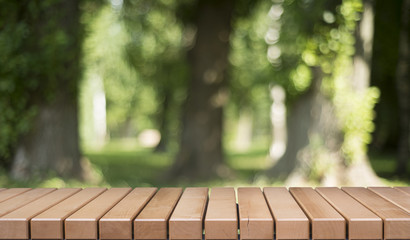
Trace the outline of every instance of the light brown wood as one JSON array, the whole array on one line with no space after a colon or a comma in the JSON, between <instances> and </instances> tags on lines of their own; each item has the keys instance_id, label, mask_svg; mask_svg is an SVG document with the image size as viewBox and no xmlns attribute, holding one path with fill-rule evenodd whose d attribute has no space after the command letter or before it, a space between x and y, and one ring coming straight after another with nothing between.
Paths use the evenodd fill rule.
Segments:
<instances>
[{"instance_id":1,"label":"light brown wood","mask_svg":"<svg viewBox=\"0 0 410 240\"><path fill-rule=\"evenodd\" d=\"M237 240L238 236L238 222L236 202L235 191L231 186L226 188L212 188L208 205L206 213L205 222L205 238L208 240Z\"/></svg>"},{"instance_id":2,"label":"light brown wood","mask_svg":"<svg viewBox=\"0 0 410 240\"><path fill-rule=\"evenodd\" d=\"M0 216L3 216L39 198L51 192L57 190L54 188L37 188L18 195L14 197L0 203Z\"/></svg>"},{"instance_id":3,"label":"light brown wood","mask_svg":"<svg viewBox=\"0 0 410 240\"><path fill-rule=\"evenodd\" d=\"M4 189L4 191L0 192L0 202L2 202L14 197L30 190L32 189L30 188L13 188L9 189Z\"/></svg>"},{"instance_id":4,"label":"light brown wood","mask_svg":"<svg viewBox=\"0 0 410 240\"><path fill-rule=\"evenodd\" d=\"M372 211L377 215L383 219L384 225L384 239L410 239L410 215L403 210L392 203L386 200L379 196L375 193L367 189L360 187L343 187L342 190L346 192L358 201L364 205Z\"/></svg>"},{"instance_id":5,"label":"light brown wood","mask_svg":"<svg viewBox=\"0 0 410 240\"><path fill-rule=\"evenodd\" d=\"M374 192L383 198L391 202L404 210L408 213L410 213L410 196L407 194L399 190L393 188L387 187L368 187L368 189Z\"/></svg>"},{"instance_id":6,"label":"light brown wood","mask_svg":"<svg viewBox=\"0 0 410 240\"><path fill-rule=\"evenodd\" d=\"M397 189L401 191L410 195L410 187L394 187Z\"/></svg>"},{"instance_id":7,"label":"light brown wood","mask_svg":"<svg viewBox=\"0 0 410 240\"><path fill-rule=\"evenodd\" d=\"M31 218L47 209L52 206L60 202L81 190L78 188L65 188L63 189L59 189L48 194L36 200L1 217L0 218L0 239L29 239L29 222Z\"/></svg>"},{"instance_id":8,"label":"light brown wood","mask_svg":"<svg viewBox=\"0 0 410 240\"><path fill-rule=\"evenodd\" d=\"M334 187L320 187L315 190L332 205L346 220L348 224L348 239L382 239L383 235L383 223L381 218L380 218L372 212L343 191L341 189Z\"/></svg>"},{"instance_id":9,"label":"light brown wood","mask_svg":"<svg viewBox=\"0 0 410 240\"><path fill-rule=\"evenodd\" d=\"M264 194L269 207L275 221L276 231L276 239L309 239L309 220L299 206L285 187L264 187Z\"/></svg>"},{"instance_id":10,"label":"light brown wood","mask_svg":"<svg viewBox=\"0 0 410 240\"><path fill-rule=\"evenodd\" d=\"M142 209L152 197L158 189L156 188L136 188L131 192L115 206L100 219L99 223L100 239L132 239L132 222L135 217L139 214Z\"/></svg>"},{"instance_id":11,"label":"light brown wood","mask_svg":"<svg viewBox=\"0 0 410 240\"><path fill-rule=\"evenodd\" d=\"M246 188L238 188L238 197L239 215L240 235L240 239L273 239L274 235L274 223L271 214L264 197L259 187L248 187Z\"/></svg>"},{"instance_id":12,"label":"light brown wood","mask_svg":"<svg viewBox=\"0 0 410 240\"><path fill-rule=\"evenodd\" d=\"M77 193L45 211L31 219L31 239L64 239L64 230L63 225L66 218L94 199L106 190L106 188L86 188Z\"/></svg>"},{"instance_id":13,"label":"light brown wood","mask_svg":"<svg viewBox=\"0 0 410 240\"><path fill-rule=\"evenodd\" d=\"M301 207L308 217L311 223L312 235L312 239L346 239L346 226L345 219L324 199L316 192L311 188L303 188L293 187L289 189L289 190L295 199Z\"/></svg>"},{"instance_id":14,"label":"light brown wood","mask_svg":"<svg viewBox=\"0 0 410 240\"><path fill-rule=\"evenodd\" d=\"M83 207L70 216L65 220L65 239L98 239L98 220L108 211L131 191L131 188L111 188L103 193Z\"/></svg>"},{"instance_id":15,"label":"light brown wood","mask_svg":"<svg viewBox=\"0 0 410 240\"><path fill-rule=\"evenodd\" d=\"M186 188L174 210L169 220L169 238L172 240L180 239L202 240L203 229L202 229L206 206L208 198L208 188L202 187L196 188Z\"/></svg>"},{"instance_id":16,"label":"light brown wood","mask_svg":"<svg viewBox=\"0 0 410 240\"><path fill-rule=\"evenodd\" d=\"M167 224L171 214L180 197L182 192L182 188L161 188L154 196L137 217L134 221L134 239L167 239Z\"/></svg>"}]
</instances>

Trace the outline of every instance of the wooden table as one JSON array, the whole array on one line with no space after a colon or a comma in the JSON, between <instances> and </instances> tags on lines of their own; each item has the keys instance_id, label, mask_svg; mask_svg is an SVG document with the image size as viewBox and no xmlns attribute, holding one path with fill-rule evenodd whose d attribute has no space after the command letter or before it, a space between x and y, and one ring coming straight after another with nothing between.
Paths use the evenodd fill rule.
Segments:
<instances>
[{"instance_id":1,"label":"wooden table","mask_svg":"<svg viewBox=\"0 0 410 240\"><path fill-rule=\"evenodd\" d=\"M262 189L258 187L242 187L235 189L231 187L216 188L190 187L185 189L179 188L84 188L39 188L35 189L25 188L0 188L0 239L180 239L234 240L280 239L410 239L410 193L407 187L392 188L388 187L345 187L339 188L333 187L305 188L266 187Z\"/></svg>"}]
</instances>

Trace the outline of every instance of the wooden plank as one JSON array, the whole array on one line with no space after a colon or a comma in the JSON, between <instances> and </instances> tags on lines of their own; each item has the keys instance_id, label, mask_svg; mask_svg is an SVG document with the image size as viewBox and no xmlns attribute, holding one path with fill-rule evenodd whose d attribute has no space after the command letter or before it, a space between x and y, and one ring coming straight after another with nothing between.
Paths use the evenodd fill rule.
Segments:
<instances>
[{"instance_id":1,"label":"wooden plank","mask_svg":"<svg viewBox=\"0 0 410 240\"><path fill-rule=\"evenodd\" d=\"M348 224L348 239L382 239L383 235L383 223L381 218L380 218L372 212L343 191L341 189L334 187L320 187L315 190L332 205L346 220Z\"/></svg>"},{"instance_id":2,"label":"wooden plank","mask_svg":"<svg viewBox=\"0 0 410 240\"><path fill-rule=\"evenodd\" d=\"M131 192L115 206L107 213L100 219L99 223L100 239L132 239L132 222L142 209L152 197L158 189L156 188L136 188Z\"/></svg>"},{"instance_id":3,"label":"wooden plank","mask_svg":"<svg viewBox=\"0 0 410 240\"><path fill-rule=\"evenodd\" d=\"M5 190L1 192L0 193L0 202L2 202L14 197L30 190L32 189L30 188L13 188Z\"/></svg>"},{"instance_id":4,"label":"wooden plank","mask_svg":"<svg viewBox=\"0 0 410 240\"><path fill-rule=\"evenodd\" d=\"M3 216L27 204L51 192L57 190L54 188L37 188L18 195L14 197L0 203L0 216Z\"/></svg>"},{"instance_id":5,"label":"wooden plank","mask_svg":"<svg viewBox=\"0 0 410 240\"><path fill-rule=\"evenodd\" d=\"M393 188L387 187L369 187L367 188L380 196L385 199L391 202L404 210L408 213L410 213L410 196L407 194L399 190Z\"/></svg>"},{"instance_id":6,"label":"wooden plank","mask_svg":"<svg viewBox=\"0 0 410 240\"><path fill-rule=\"evenodd\" d=\"M395 187L395 189L397 189L410 195L410 187Z\"/></svg>"},{"instance_id":7,"label":"wooden plank","mask_svg":"<svg viewBox=\"0 0 410 240\"><path fill-rule=\"evenodd\" d=\"M230 187L228 188L212 188L205 219L205 238L208 240L238 240L238 222L236 202L235 192L234 188Z\"/></svg>"},{"instance_id":8,"label":"wooden plank","mask_svg":"<svg viewBox=\"0 0 410 240\"><path fill-rule=\"evenodd\" d=\"M98 220L115 205L131 191L131 188L111 188L103 193L83 207L74 213L65 220L65 239L98 239Z\"/></svg>"},{"instance_id":9,"label":"wooden plank","mask_svg":"<svg viewBox=\"0 0 410 240\"><path fill-rule=\"evenodd\" d=\"M169 238L173 240L176 239L182 240L180 239L202 240L202 236L203 230L202 228L206 205L208 200L208 193L209 189L205 187L200 187L196 188L186 188L174 210L169 220Z\"/></svg>"},{"instance_id":10,"label":"wooden plank","mask_svg":"<svg viewBox=\"0 0 410 240\"><path fill-rule=\"evenodd\" d=\"M275 221L276 231L276 239L309 239L309 220L291 195L285 187L264 187L264 194L271 212Z\"/></svg>"},{"instance_id":11,"label":"wooden plank","mask_svg":"<svg viewBox=\"0 0 410 240\"><path fill-rule=\"evenodd\" d=\"M167 239L167 224L170 216L182 193L182 188L161 188L154 196L151 200L137 217L134 221L134 239Z\"/></svg>"},{"instance_id":12,"label":"wooden plank","mask_svg":"<svg viewBox=\"0 0 410 240\"><path fill-rule=\"evenodd\" d=\"M346 226L345 219L324 199L315 191L311 188L308 187L304 188L293 187L289 189L289 190L295 199L304 211L308 217L311 223L312 235L312 239L346 239Z\"/></svg>"},{"instance_id":13,"label":"wooden plank","mask_svg":"<svg viewBox=\"0 0 410 240\"><path fill-rule=\"evenodd\" d=\"M67 188L63 189L59 189L48 194L10 213L0 217L0 239L29 239L29 222L31 218L40 213L69 197L74 194L81 190L78 188Z\"/></svg>"},{"instance_id":14,"label":"wooden plank","mask_svg":"<svg viewBox=\"0 0 410 240\"><path fill-rule=\"evenodd\" d=\"M77 193L45 211L31 219L31 239L64 239L64 230L63 225L66 218L88 203L94 199L106 190L106 188L86 188Z\"/></svg>"},{"instance_id":15,"label":"wooden plank","mask_svg":"<svg viewBox=\"0 0 410 240\"><path fill-rule=\"evenodd\" d=\"M238 188L238 197L239 215L240 235L240 239L273 239L274 235L274 223L269 209L260 188L256 187L250 187L246 188Z\"/></svg>"},{"instance_id":16,"label":"wooden plank","mask_svg":"<svg viewBox=\"0 0 410 240\"><path fill-rule=\"evenodd\" d=\"M364 205L372 211L377 215L383 219L384 225L384 239L410 239L410 215L403 210L392 203L379 196L375 193L367 189L360 187L343 187L342 190L346 192L358 201Z\"/></svg>"}]
</instances>

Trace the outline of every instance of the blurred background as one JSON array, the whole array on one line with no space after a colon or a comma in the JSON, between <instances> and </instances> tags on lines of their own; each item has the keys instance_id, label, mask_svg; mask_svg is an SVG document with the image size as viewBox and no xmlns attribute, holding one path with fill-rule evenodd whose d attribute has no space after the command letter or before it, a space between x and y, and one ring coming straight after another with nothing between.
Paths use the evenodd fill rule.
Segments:
<instances>
[{"instance_id":1,"label":"blurred background","mask_svg":"<svg viewBox=\"0 0 410 240\"><path fill-rule=\"evenodd\" d=\"M409 24L410 0L385 1L381 0L146 0L26 0L18 1L0 0L0 187L132 186L257 186L280 185L290 186L393 185L410 185L409 135L410 131Z\"/></svg>"}]
</instances>

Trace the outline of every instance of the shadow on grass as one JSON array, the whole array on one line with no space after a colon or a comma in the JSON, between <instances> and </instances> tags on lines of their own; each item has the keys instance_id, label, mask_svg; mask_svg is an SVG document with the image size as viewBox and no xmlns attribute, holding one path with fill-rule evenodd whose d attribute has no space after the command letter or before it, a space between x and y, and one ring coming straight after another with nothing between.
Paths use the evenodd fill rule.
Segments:
<instances>
[{"instance_id":1,"label":"shadow on grass","mask_svg":"<svg viewBox=\"0 0 410 240\"><path fill-rule=\"evenodd\" d=\"M207 184L218 185L224 185L225 179L217 179L206 181L196 181L196 182L180 180L165 182L163 176L171 165L175 155L174 153L153 153L151 149L141 149L143 150L125 151L106 150L98 152L89 152L86 155L94 166L100 171L106 183L111 186L119 187L128 186L132 187L143 186L155 186L159 187L172 186L206 186ZM230 179L230 184L238 182L252 184L256 176L262 172L267 167L266 150L253 150L253 151L242 153L235 153L227 154L227 165L234 170L235 176L234 180Z\"/></svg>"},{"instance_id":2,"label":"shadow on grass","mask_svg":"<svg viewBox=\"0 0 410 240\"><path fill-rule=\"evenodd\" d=\"M407 167L407 174L403 176L399 176L395 173L396 167L396 157L395 153L390 153L378 154L372 153L368 155L370 160L371 165L378 176L382 178L387 179L395 184L401 184L406 183L404 184L410 185L410 162L408 162Z\"/></svg>"},{"instance_id":3,"label":"shadow on grass","mask_svg":"<svg viewBox=\"0 0 410 240\"><path fill-rule=\"evenodd\" d=\"M86 187L95 186L118 187L138 187L153 186L157 187L178 186L182 187L193 186L204 186L208 187L219 186L258 186L279 185L282 183L273 183L264 177L263 173L269 166L269 161L267 158L268 150L261 148L251 149L245 152L241 152L227 151L226 157L228 166L233 170L235 177L230 179L213 179L205 181L191 181L180 179L173 181L165 181L163 176L169 168L174 160L175 152L165 153L153 153L152 149L134 148L120 149L116 147L109 146L100 151L86 151L85 155L90 161L97 174L101 177L102 181L97 183L90 183L61 178L51 175L44 179L39 179L35 178L28 181L15 181L9 178L5 172L0 172L0 187ZM387 185L410 185L410 163L408 167L407 176L403 177L396 176L394 172L396 164L392 153L385 155L370 155L371 164L378 176L384 178Z\"/></svg>"},{"instance_id":4,"label":"shadow on grass","mask_svg":"<svg viewBox=\"0 0 410 240\"><path fill-rule=\"evenodd\" d=\"M161 181L161 176L171 163L172 156L168 154L155 154L148 150L143 150L141 151L117 152L113 151L97 153L88 153L87 156L95 167L100 170L105 182L111 186L120 187L128 186L132 187L143 186L153 186L164 185Z\"/></svg>"}]
</instances>

